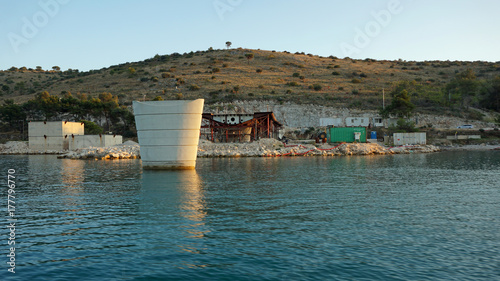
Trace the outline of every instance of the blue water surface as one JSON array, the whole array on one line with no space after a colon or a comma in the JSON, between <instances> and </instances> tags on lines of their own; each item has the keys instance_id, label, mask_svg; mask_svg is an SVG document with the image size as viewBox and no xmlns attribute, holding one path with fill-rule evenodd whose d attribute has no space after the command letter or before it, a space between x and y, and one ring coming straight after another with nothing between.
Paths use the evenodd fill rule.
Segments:
<instances>
[{"instance_id":1,"label":"blue water surface","mask_svg":"<svg viewBox=\"0 0 500 281\"><path fill-rule=\"evenodd\" d=\"M1 191L4 223L7 227L8 214L6 209L8 168L16 170L16 274L8 272L8 228L3 228L4 243L0 243L0 280L500 280L500 151L485 151L358 157L232 158L198 158L196 171L143 171L140 160L103 161L58 159L54 156L0 156L4 187Z\"/></svg>"}]
</instances>

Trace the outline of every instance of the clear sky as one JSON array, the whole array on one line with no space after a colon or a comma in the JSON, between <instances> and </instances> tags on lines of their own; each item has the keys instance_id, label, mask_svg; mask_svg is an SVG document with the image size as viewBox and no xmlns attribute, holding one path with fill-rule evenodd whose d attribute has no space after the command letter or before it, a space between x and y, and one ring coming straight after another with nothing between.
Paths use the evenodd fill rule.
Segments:
<instances>
[{"instance_id":1,"label":"clear sky","mask_svg":"<svg viewBox=\"0 0 500 281\"><path fill-rule=\"evenodd\" d=\"M311 53L316 55L358 58L418 60L433 60L500 61L500 0L316 0L307 1L287 0L67 0L0 0L0 69L5 70L12 66L49 69L57 65L63 70L71 68L86 71L123 63L144 60L158 54L182 53L201 50L225 48L225 41L231 41L233 49L239 47L256 49Z\"/></svg>"}]
</instances>

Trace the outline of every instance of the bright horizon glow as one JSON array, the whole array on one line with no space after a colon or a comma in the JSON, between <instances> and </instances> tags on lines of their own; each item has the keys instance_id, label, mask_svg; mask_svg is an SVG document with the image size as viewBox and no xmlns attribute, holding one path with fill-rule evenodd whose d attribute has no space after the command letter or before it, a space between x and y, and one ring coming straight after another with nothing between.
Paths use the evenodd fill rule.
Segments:
<instances>
[{"instance_id":1,"label":"bright horizon glow","mask_svg":"<svg viewBox=\"0 0 500 281\"><path fill-rule=\"evenodd\" d=\"M206 50L211 47L224 50L226 41L232 42L232 48L241 48L311 53L315 55L345 57L360 59L423 61L500 61L500 33L496 30L500 23L500 1L493 0L471 1L389 0L359 1L336 1L322 0L307 2L295 0L277 0L273 1L251 0L118 1L38 0L14 1L0 0L0 7L4 14L0 19L0 70L6 70L13 66L33 68L40 66L47 71L58 65L62 70L75 69L86 71L129 62L141 61L156 55Z\"/></svg>"}]
</instances>

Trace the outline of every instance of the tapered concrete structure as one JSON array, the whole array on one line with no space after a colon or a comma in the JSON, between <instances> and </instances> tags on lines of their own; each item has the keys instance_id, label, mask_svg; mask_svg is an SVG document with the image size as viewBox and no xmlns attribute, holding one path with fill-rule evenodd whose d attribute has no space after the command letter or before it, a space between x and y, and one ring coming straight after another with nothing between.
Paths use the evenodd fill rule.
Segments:
<instances>
[{"instance_id":1,"label":"tapered concrete structure","mask_svg":"<svg viewBox=\"0 0 500 281\"><path fill-rule=\"evenodd\" d=\"M148 169L195 169L204 99L198 99L193 101L163 101L133 102L133 106L143 168Z\"/></svg>"}]
</instances>

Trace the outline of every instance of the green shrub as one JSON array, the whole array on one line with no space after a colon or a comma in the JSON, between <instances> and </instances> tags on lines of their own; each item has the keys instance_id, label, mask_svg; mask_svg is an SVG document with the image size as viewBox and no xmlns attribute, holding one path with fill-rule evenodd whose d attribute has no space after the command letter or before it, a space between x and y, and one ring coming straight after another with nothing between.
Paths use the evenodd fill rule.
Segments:
<instances>
[{"instance_id":1,"label":"green shrub","mask_svg":"<svg viewBox=\"0 0 500 281\"><path fill-rule=\"evenodd\" d=\"M300 75L300 73L296 73L298 72L294 73L293 73L292 77L299 77Z\"/></svg>"},{"instance_id":2,"label":"green shrub","mask_svg":"<svg viewBox=\"0 0 500 281\"><path fill-rule=\"evenodd\" d=\"M361 83L362 81L360 79L354 78L350 81L353 83Z\"/></svg>"},{"instance_id":3,"label":"green shrub","mask_svg":"<svg viewBox=\"0 0 500 281\"><path fill-rule=\"evenodd\" d=\"M84 123L84 134L87 135L94 135L101 134L103 133L103 129L98 125L95 123L91 121L85 120L80 120L80 122Z\"/></svg>"},{"instance_id":4,"label":"green shrub","mask_svg":"<svg viewBox=\"0 0 500 281\"><path fill-rule=\"evenodd\" d=\"M201 88L197 85L194 84L190 86L189 89L189 90L194 91L196 91L200 89Z\"/></svg>"},{"instance_id":5,"label":"green shrub","mask_svg":"<svg viewBox=\"0 0 500 281\"><path fill-rule=\"evenodd\" d=\"M258 73L262 73L264 71L261 69L256 69L257 74Z\"/></svg>"},{"instance_id":6,"label":"green shrub","mask_svg":"<svg viewBox=\"0 0 500 281\"><path fill-rule=\"evenodd\" d=\"M333 75L337 76L341 74L337 71L333 71L332 74Z\"/></svg>"},{"instance_id":7,"label":"green shrub","mask_svg":"<svg viewBox=\"0 0 500 281\"><path fill-rule=\"evenodd\" d=\"M299 84L297 82L293 81L291 82L290 82L286 85L294 87L299 86Z\"/></svg>"},{"instance_id":8,"label":"green shrub","mask_svg":"<svg viewBox=\"0 0 500 281\"><path fill-rule=\"evenodd\" d=\"M315 91L320 91L322 88L323 87L319 84L313 84L313 86L312 86Z\"/></svg>"}]
</instances>

